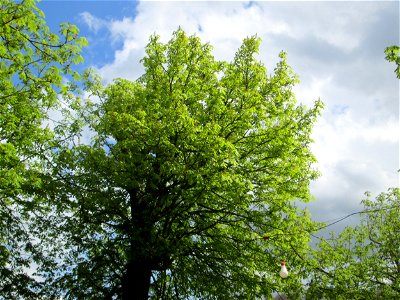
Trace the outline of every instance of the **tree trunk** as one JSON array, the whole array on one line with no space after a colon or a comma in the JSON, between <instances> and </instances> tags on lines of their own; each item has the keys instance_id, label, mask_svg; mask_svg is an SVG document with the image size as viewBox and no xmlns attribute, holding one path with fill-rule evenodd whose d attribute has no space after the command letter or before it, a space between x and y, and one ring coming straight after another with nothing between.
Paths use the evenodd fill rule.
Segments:
<instances>
[{"instance_id":1,"label":"tree trunk","mask_svg":"<svg viewBox=\"0 0 400 300\"><path fill-rule=\"evenodd\" d=\"M122 300L147 300L148 298L150 283L152 268L150 263L146 256L146 245L150 239L150 235L152 223L149 221L148 214L148 209L146 206L146 202L140 201L137 189L128 190L130 197L131 214L130 227L127 234L131 236L130 247L128 257L128 262L126 266L126 272L123 277L122 282Z\"/></svg>"},{"instance_id":2,"label":"tree trunk","mask_svg":"<svg viewBox=\"0 0 400 300\"><path fill-rule=\"evenodd\" d=\"M127 269L122 281L122 300L147 300L149 291L151 274L151 268L149 264L143 261L132 261L127 264Z\"/></svg>"}]
</instances>

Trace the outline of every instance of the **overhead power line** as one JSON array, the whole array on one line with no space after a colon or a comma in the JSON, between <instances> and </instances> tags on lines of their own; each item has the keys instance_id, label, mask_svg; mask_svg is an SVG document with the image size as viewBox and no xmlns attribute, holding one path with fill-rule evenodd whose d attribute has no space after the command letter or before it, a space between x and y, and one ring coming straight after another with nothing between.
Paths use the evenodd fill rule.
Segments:
<instances>
[{"instance_id":1,"label":"overhead power line","mask_svg":"<svg viewBox=\"0 0 400 300\"><path fill-rule=\"evenodd\" d=\"M357 215L366 214L375 212L391 210L391 209L400 208L400 205L394 205L394 206L376 209L370 209L354 212L347 215L341 217L330 223L326 224L321 227L317 229L317 231L321 230L336 224L352 216ZM325 222L320 222L323 223L327 223Z\"/></svg>"}]
</instances>

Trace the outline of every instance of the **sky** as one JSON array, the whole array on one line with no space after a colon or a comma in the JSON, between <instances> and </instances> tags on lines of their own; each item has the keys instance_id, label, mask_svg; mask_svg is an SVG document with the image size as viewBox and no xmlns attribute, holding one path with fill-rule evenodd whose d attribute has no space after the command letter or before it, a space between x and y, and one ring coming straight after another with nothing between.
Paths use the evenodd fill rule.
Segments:
<instances>
[{"instance_id":1,"label":"sky","mask_svg":"<svg viewBox=\"0 0 400 300\"><path fill-rule=\"evenodd\" d=\"M356 211L362 210L360 203L366 191L371 192L374 197L391 187L399 187L399 82L394 73L395 65L385 60L384 48L390 45L399 44L399 1L393 1L292 1L288 2L266 1L259 2L219 1L208 2L196 1L76 1L42 0L38 6L44 11L48 25L55 31L63 21L76 24L90 44L83 52L85 63L79 68L94 67L107 83L118 77L134 80L142 74L143 70L140 60L144 55L144 48L152 34L157 33L165 43L179 26L190 35L195 34L214 47L214 56L220 60L231 60L243 39L256 34L262 39L259 57L271 74L279 59L278 54L282 50L288 53L288 62L302 82L294 89L298 102L310 106L319 98L325 103L325 109L314 128L312 149L318 160L316 166L321 173L320 178L311 184L311 191L316 200L306 205L315 220L331 222ZM356 215L328 229L340 232L345 225L355 225L359 220Z\"/></svg>"}]
</instances>

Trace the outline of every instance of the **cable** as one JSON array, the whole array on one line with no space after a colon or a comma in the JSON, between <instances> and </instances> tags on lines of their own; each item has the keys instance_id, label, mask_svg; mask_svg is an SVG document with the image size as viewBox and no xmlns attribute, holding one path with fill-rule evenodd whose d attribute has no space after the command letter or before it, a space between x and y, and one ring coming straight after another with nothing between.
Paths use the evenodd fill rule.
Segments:
<instances>
[{"instance_id":1,"label":"cable","mask_svg":"<svg viewBox=\"0 0 400 300\"><path fill-rule=\"evenodd\" d=\"M341 217L333 222L326 224L316 230L317 231L324 229L340 222L352 216L360 214L371 213L376 212L389 210L397 208L400 208L400 205L395 205L393 206L384 208L367 210L360 211L351 213L345 216ZM324 223L326 222L322 222L320 223Z\"/></svg>"}]
</instances>

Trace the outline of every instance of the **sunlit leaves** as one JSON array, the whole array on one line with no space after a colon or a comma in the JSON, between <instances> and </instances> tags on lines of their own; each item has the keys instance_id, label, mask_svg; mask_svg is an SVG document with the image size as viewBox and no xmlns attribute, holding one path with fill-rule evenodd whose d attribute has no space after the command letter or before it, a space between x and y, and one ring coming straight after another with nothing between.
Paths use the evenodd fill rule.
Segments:
<instances>
[{"instance_id":1,"label":"sunlit leaves","mask_svg":"<svg viewBox=\"0 0 400 300\"><path fill-rule=\"evenodd\" d=\"M386 55L385 59L396 64L396 68L395 71L397 78L399 78L400 80L400 47L396 45L392 45L394 46L387 47L384 52Z\"/></svg>"}]
</instances>

